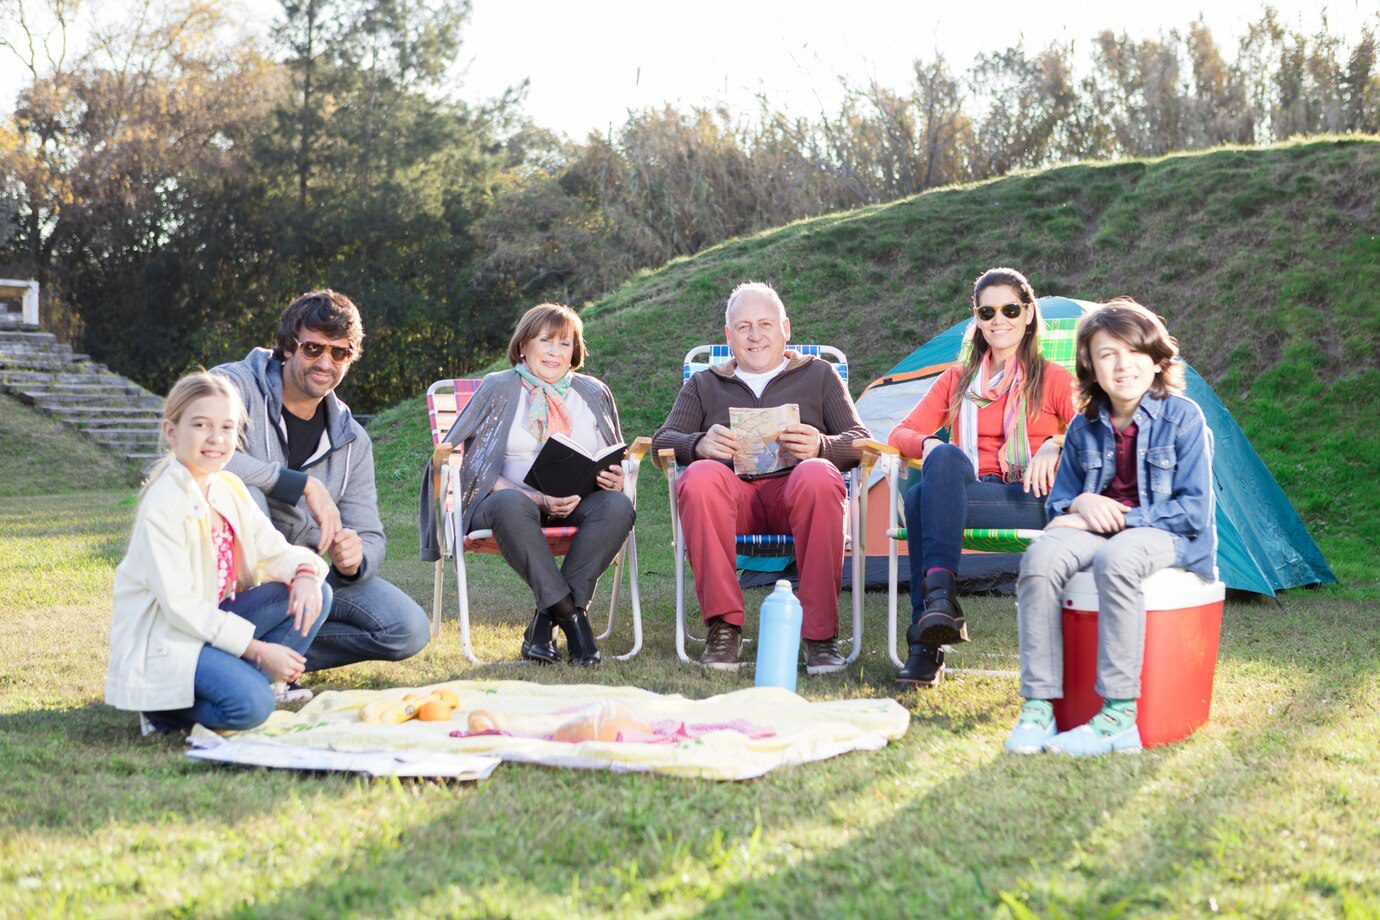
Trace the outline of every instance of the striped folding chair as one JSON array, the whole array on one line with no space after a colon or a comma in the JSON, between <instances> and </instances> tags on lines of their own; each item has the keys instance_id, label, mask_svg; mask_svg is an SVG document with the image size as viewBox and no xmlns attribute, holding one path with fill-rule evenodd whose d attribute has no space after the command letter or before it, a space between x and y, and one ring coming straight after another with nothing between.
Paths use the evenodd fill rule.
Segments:
<instances>
[{"instance_id":1,"label":"striped folding chair","mask_svg":"<svg viewBox=\"0 0 1380 920\"><path fill-rule=\"evenodd\" d=\"M447 379L434 382L427 390L428 417L433 444L433 492L436 502L435 517L442 556L435 564L432 615L432 634L439 632L447 556L453 558L457 578L458 604L463 654L472 662L479 663L471 645L466 569L464 559L466 553L500 554L491 530L477 530L466 534L464 525L465 511L460 502L460 473L463 448L444 443L445 436L480 384L480 379ZM629 573L634 642L630 652L616 657L620 660L630 659L639 652L642 644L642 624L634 528L615 560L608 626L597 638L602 641L611 635L618 605L625 555ZM630 444L625 462L625 489L635 508L637 476L641 460L650 446L650 439L642 436ZM547 527L542 530L554 556L565 555L578 527Z\"/></svg>"},{"instance_id":2,"label":"striped folding chair","mask_svg":"<svg viewBox=\"0 0 1380 920\"><path fill-rule=\"evenodd\" d=\"M860 656L862 639L863 583L862 522L859 501L862 482L857 468L844 475L847 497L844 523L846 551L852 549L852 607L853 629L850 653L846 660L850 664ZM703 644L704 638L688 633L685 612L685 586L686 552L678 511L676 488L681 469L676 463L673 450L662 450L657 460L667 478L674 534L676 590L676 652L681 661L691 663L685 647L687 638ZM740 534L735 538L740 570L745 561L753 559L792 559L794 555L793 535L788 534ZM688 381L693 374L730 359L732 354L728 344L701 345L687 352L683 362L683 382ZM843 352L831 346L790 344L788 348L803 355L819 357L830 362L846 386L848 381L848 362Z\"/></svg>"},{"instance_id":3,"label":"striped folding chair","mask_svg":"<svg viewBox=\"0 0 1380 920\"><path fill-rule=\"evenodd\" d=\"M899 541L907 540L907 530L900 522L900 475L902 464L920 470L921 459L905 457L894 448L876 441L859 443L864 452L863 467L869 472L874 465L888 478L888 507L888 653L898 668L904 665L898 653L898 621ZM1041 530L1017 529L970 529L964 531L963 549L976 552L1020 553L1042 534ZM1046 319L1041 334L1041 353L1048 360L1074 372L1077 318ZM956 363L966 362L971 344L971 328L956 358ZM963 669L968 673L1007 675L1013 672Z\"/></svg>"}]
</instances>

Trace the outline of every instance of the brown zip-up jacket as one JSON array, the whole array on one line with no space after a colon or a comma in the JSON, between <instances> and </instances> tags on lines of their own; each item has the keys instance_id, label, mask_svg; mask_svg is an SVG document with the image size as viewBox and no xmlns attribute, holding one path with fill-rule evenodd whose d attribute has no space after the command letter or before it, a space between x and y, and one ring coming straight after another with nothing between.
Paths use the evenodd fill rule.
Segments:
<instances>
[{"instance_id":1,"label":"brown zip-up jacket","mask_svg":"<svg viewBox=\"0 0 1380 920\"><path fill-rule=\"evenodd\" d=\"M823 443L821 455L844 472L859 464L859 452L848 442L872 436L858 415L852 399L835 370L826 360L786 350L788 363L781 373L769 381L759 400L743 381L735 377L736 363L733 359L695 374L684 384L666 421L654 434L652 450L674 449L678 465L686 466L696 460L694 448L714 424L729 425L729 409L733 407L773 407L791 403L798 404L801 422L821 430Z\"/></svg>"}]
</instances>

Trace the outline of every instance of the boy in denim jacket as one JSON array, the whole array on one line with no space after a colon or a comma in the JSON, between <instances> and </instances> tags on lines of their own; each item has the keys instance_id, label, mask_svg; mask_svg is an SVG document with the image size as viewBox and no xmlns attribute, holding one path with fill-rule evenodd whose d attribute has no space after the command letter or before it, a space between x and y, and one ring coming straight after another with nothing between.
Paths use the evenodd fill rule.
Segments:
<instances>
[{"instance_id":1,"label":"boy in denim jacket","mask_svg":"<svg viewBox=\"0 0 1380 920\"><path fill-rule=\"evenodd\" d=\"M1211 468L1212 434L1198 405L1185 397L1177 344L1156 315L1130 298L1118 298L1087 314L1078 325L1076 366L1082 410L1069 426L1060 467L1046 506L1051 519L1043 535L1026 550L1017 584L1023 710L1005 745L1011 753L1034 753L1045 750L1078 755L1139 751L1142 745L1135 718L1144 653L1145 615L1142 581L1165 567L1186 568L1208 581L1216 578L1216 543L1214 497ZM1056 735L1051 700L1063 697L1061 597L1073 575L1090 567L1099 594L1097 690L1104 700L1103 709L1088 723Z\"/></svg>"}]
</instances>

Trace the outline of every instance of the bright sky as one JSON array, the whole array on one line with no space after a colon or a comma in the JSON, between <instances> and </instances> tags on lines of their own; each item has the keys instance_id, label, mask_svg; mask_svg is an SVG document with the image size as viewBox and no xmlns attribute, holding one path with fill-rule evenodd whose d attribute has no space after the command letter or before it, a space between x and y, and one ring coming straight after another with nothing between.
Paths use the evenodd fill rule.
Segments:
<instances>
[{"instance_id":1,"label":"bright sky","mask_svg":"<svg viewBox=\"0 0 1380 920\"><path fill-rule=\"evenodd\" d=\"M473 14L455 71L454 92L471 102L496 95L506 86L531 78L526 110L535 121L580 139L589 130L605 131L622 123L628 110L674 102L682 106L722 102L739 111L755 110L757 93L764 93L775 107L803 116L834 108L839 98L839 77L861 85L873 78L898 90L909 82L912 60L942 53L956 72L963 72L980 51L1001 49L1022 38L1029 50L1054 41L1075 41L1075 49L1088 49L1096 32L1106 27L1142 38L1185 26L1202 14L1228 57L1247 23L1260 15L1264 0L1157 0L1145 3L1090 4L1084 0L961 0L939 3L929 0L706 0L681 4L620 0L473 0ZM1326 7L1332 33L1353 37L1365 21L1380 26L1379 0L1329 0ZM1273 0L1285 23L1314 32L1322 6L1314 0ZM245 20L266 29L281 8L277 0L237 0L249 10ZM0 99L11 100L25 76L11 59L0 59Z\"/></svg>"},{"instance_id":2,"label":"bright sky","mask_svg":"<svg viewBox=\"0 0 1380 920\"><path fill-rule=\"evenodd\" d=\"M575 136L621 124L628 108L644 108L671 101L686 105L724 101L737 110L755 109L758 92L788 112L808 115L839 101L838 76L859 84L875 79L897 89L909 83L912 61L941 53L959 73L982 51L1003 49L1023 38L1028 50L1055 41L1074 41L1076 50L1090 48L1092 37L1104 27L1143 38L1188 25L1202 14L1228 58L1247 24L1262 13L1263 0L1156 0L1152 2L1094 4L1081 0L949 0L793 0L704 0L681 4L626 0L474 0L472 22L461 58L462 96L471 100L491 95L527 75L531 81L526 108L535 121ZM1364 21L1380 25L1377 0L1330 0L1328 18L1332 33L1354 37ZM1314 32L1320 21L1318 0L1273 0L1284 22Z\"/></svg>"}]
</instances>

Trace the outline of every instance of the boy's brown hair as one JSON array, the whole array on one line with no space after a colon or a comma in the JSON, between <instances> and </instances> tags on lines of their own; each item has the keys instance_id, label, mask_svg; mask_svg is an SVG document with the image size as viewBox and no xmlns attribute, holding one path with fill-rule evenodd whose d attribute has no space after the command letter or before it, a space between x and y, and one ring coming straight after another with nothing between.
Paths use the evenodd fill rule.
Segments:
<instances>
[{"instance_id":1,"label":"boy's brown hair","mask_svg":"<svg viewBox=\"0 0 1380 920\"><path fill-rule=\"evenodd\" d=\"M1149 392L1159 398L1184 392L1183 364L1178 361L1179 352L1177 340L1169 334L1162 320L1153 312L1129 296L1121 296L1108 301L1083 316L1077 325L1076 338L1076 373L1079 389L1076 401L1082 413L1091 420L1097 420L1101 408L1111 409L1109 398L1098 383L1091 353L1091 342L1097 332L1104 332L1135 350L1150 356L1161 370L1155 377Z\"/></svg>"}]
</instances>

